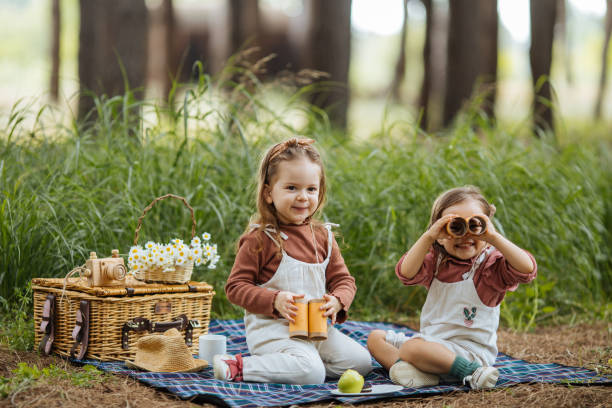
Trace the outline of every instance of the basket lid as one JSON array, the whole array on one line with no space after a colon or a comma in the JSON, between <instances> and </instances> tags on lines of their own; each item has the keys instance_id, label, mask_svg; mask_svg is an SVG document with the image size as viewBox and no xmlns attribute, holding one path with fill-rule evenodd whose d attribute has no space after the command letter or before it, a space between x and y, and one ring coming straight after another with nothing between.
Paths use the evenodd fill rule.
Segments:
<instances>
[{"instance_id":1,"label":"basket lid","mask_svg":"<svg viewBox=\"0 0 612 408\"><path fill-rule=\"evenodd\" d=\"M95 296L103 297L116 296L126 296L152 294L167 293L200 292L212 292L213 288L210 284L203 282L190 281L186 283L182 284L147 283L137 280L129 274L126 278L125 286L101 287L89 287L85 278L68 278L67 281L62 278L32 278L32 285L63 289L65 284L65 289L75 291L86 293Z\"/></svg>"}]
</instances>

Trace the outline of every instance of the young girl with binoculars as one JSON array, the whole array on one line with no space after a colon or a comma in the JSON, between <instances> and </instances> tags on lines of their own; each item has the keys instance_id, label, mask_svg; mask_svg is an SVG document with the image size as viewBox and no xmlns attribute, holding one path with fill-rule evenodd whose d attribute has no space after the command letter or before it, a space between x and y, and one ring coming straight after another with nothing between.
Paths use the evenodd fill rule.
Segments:
<instances>
[{"instance_id":1,"label":"young girl with binoculars","mask_svg":"<svg viewBox=\"0 0 612 408\"><path fill-rule=\"evenodd\" d=\"M368 339L368 348L375 359L388 370L393 382L409 387L420 387L438 384L441 378L446 381L461 381L474 389L493 388L500 374L494 365L497 354L497 330L499 322L500 305L507 291L514 291L520 283L528 283L536 277L537 269L534 257L497 232L491 221L496 207L488 202L476 187L467 186L449 190L441 194L434 203L428 229L401 258L396 267L396 274L404 285L422 285L429 289L420 317L420 332L409 338L402 333L378 330L371 332Z\"/></svg>"}]
</instances>

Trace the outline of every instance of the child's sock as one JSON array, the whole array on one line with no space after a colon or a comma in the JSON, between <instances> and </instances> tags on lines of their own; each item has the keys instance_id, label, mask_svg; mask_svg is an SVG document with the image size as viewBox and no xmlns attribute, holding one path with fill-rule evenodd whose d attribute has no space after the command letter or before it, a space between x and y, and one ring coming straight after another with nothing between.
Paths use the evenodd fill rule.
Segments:
<instances>
[{"instance_id":1,"label":"child's sock","mask_svg":"<svg viewBox=\"0 0 612 408\"><path fill-rule=\"evenodd\" d=\"M475 361L471 362L464 358L459 356L457 356L454 361L451 367L450 375L459 379L462 379L472 374L477 368L482 367L479 363Z\"/></svg>"}]
</instances>

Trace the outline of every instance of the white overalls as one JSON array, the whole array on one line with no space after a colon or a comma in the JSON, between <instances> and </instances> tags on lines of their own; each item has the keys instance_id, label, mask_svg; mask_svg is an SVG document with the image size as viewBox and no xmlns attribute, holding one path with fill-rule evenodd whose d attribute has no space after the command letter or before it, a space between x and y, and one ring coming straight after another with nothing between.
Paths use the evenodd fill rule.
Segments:
<instances>
[{"instance_id":1,"label":"white overalls","mask_svg":"<svg viewBox=\"0 0 612 408\"><path fill-rule=\"evenodd\" d=\"M473 274L495 248L490 246L477 257L469 271L463 274L463 280L451 283L443 282L437 279L438 268L442 260L442 253L438 256L434 277L429 288L425 303L421 311L420 326L420 331L411 338L422 338L428 341L442 344L457 355L465 358L470 361L476 361L484 366L494 365L497 354L497 331L499 322L500 306L492 307L485 305L478 295L473 280ZM410 339L392 332L387 334L387 341L398 347L405 341Z\"/></svg>"},{"instance_id":2,"label":"white overalls","mask_svg":"<svg viewBox=\"0 0 612 408\"><path fill-rule=\"evenodd\" d=\"M332 326L328 324L328 339L320 342L289 338L288 321L282 317L278 319L245 311L246 340L251 356L243 358L243 381L300 384L316 384L323 383L326 375L337 379L345 370L352 368L364 376L371 371L371 357L367 349ZM332 238L331 225L325 224L328 231L327 258L321 263L309 264L291 257L282 249L282 259L277 270L270 280L259 286L272 290L288 291L298 294L304 294L304 300L322 298L326 291L326 270L332 251ZM263 230L279 247L280 245L270 234L273 230ZM318 256L315 243L315 253L318 261Z\"/></svg>"}]
</instances>

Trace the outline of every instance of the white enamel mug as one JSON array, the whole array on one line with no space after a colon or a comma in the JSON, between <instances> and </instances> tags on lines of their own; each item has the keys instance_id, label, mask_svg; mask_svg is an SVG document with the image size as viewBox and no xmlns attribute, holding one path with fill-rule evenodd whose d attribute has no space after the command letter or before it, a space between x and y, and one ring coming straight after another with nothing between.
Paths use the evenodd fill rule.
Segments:
<instances>
[{"instance_id":1,"label":"white enamel mug","mask_svg":"<svg viewBox=\"0 0 612 408\"><path fill-rule=\"evenodd\" d=\"M214 355L226 353L226 338L224 335L208 334L203 335L199 336L199 358L207 361L211 366L212 364Z\"/></svg>"}]
</instances>

